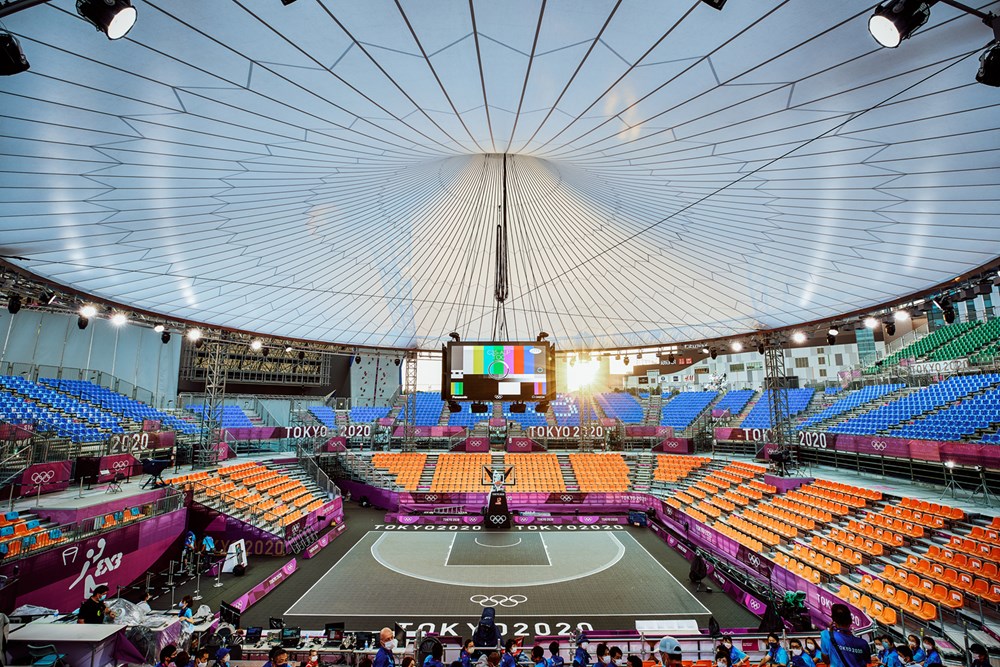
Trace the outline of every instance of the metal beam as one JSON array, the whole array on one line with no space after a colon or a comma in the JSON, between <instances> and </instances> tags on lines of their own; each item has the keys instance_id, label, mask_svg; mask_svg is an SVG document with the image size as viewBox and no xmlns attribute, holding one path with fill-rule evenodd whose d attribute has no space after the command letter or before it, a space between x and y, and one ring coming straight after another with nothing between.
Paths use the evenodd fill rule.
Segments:
<instances>
[{"instance_id":1,"label":"metal beam","mask_svg":"<svg viewBox=\"0 0 1000 667\"><path fill-rule=\"evenodd\" d=\"M192 467L209 467L218 463L219 452L216 443L226 440L221 425L219 415L224 404L226 389L226 367L228 359L228 344L223 333L219 340L206 340L205 344L208 348L205 381L205 387L201 425L201 435L197 449L192 458ZM214 436L218 430L218 439Z\"/></svg>"}]
</instances>

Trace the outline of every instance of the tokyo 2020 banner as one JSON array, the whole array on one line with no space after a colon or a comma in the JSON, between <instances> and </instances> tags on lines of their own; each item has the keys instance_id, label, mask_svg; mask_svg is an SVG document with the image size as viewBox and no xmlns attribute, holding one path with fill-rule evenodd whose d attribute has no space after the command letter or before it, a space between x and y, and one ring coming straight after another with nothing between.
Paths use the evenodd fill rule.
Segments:
<instances>
[{"instance_id":1,"label":"tokyo 2020 banner","mask_svg":"<svg viewBox=\"0 0 1000 667\"><path fill-rule=\"evenodd\" d=\"M1000 469L1000 446L989 444L924 440L868 435L851 435L814 431L799 431L798 436L800 447L819 450L893 457L935 462L950 461L962 465L980 465L992 469ZM771 441L771 431L767 429L715 428L715 438L720 441L755 442L763 444Z\"/></svg>"}]
</instances>

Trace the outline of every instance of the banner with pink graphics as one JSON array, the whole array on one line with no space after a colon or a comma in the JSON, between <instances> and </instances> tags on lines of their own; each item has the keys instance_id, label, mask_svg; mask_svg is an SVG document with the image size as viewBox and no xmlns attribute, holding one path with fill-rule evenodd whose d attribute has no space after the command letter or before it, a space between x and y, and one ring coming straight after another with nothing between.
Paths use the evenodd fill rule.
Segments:
<instances>
[{"instance_id":1,"label":"banner with pink graphics","mask_svg":"<svg viewBox=\"0 0 1000 667\"><path fill-rule=\"evenodd\" d=\"M279 569L249 591L238 597L234 600L228 603L243 612L258 602L297 571L298 567L296 558L292 558Z\"/></svg>"},{"instance_id":2,"label":"banner with pink graphics","mask_svg":"<svg viewBox=\"0 0 1000 667\"><path fill-rule=\"evenodd\" d=\"M28 467L22 472L19 482L19 493L20 497L26 497L49 493L69 488L71 477L72 461L60 461L34 464Z\"/></svg>"},{"instance_id":3,"label":"banner with pink graphics","mask_svg":"<svg viewBox=\"0 0 1000 667\"><path fill-rule=\"evenodd\" d=\"M142 576L176 544L186 525L186 511L182 509L170 513L144 519L76 543L61 545L18 560L0 567L0 574L5 575L11 583L0 591L0 608L8 612L21 605L32 604L68 612L77 608L97 585L106 584L113 591L129 585ZM21 576L15 574L14 567L20 568Z\"/></svg>"}]
</instances>

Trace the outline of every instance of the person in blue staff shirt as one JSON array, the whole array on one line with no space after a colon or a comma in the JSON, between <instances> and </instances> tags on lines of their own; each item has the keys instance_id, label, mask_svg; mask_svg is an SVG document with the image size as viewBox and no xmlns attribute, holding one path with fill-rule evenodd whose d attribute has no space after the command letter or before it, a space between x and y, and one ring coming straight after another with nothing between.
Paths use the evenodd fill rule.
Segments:
<instances>
[{"instance_id":1,"label":"person in blue staff shirt","mask_svg":"<svg viewBox=\"0 0 1000 667\"><path fill-rule=\"evenodd\" d=\"M807 638L805 641L804 650L805 654L809 656L814 663L825 662L822 651L819 648L818 641L812 638Z\"/></svg>"},{"instance_id":2,"label":"person in blue staff shirt","mask_svg":"<svg viewBox=\"0 0 1000 667\"><path fill-rule=\"evenodd\" d=\"M912 654L912 661L916 663L922 663L925 657L923 650L922 651L920 640L918 636L914 634L909 634L907 637L907 645Z\"/></svg>"},{"instance_id":3,"label":"person in blue staff shirt","mask_svg":"<svg viewBox=\"0 0 1000 667\"><path fill-rule=\"evenodd\" d=\"M463 645L459 659L463 667L472 667L473 661L472 655L474 650L474 643L472 639L468 639Z\"/></svg>"},{"instance_id":4,"label":"person in blue staff shirt","mask_svg":"<svg viewBox=\"0 0 1000 667\"><path fill-rule=\"evenodd\" d=\"M443 646L439 643L435 643L432 647L430 655L425 659L424 664L425 667L445 667L442 661L443 653Z\"/></svg>"},{"instance_id":5,"label":"person in blue staff shirt","mask_svg":"<svg viewBox=\"0 0 1000 667\"><path fill-rule=\"evenodd\" d=\"M802 643L799 639L792 639L789 641L790 663L791 667L815 667L815 663L809 655L805 653Z\"/></svg>"},{"instance_id":6,"label":"person in blue staff shirt","mask_svg":"<svg viewBox=\"0 0 1000 667\"><path fill-rule=\"evenodd\" d=\"M899 663L903 667L907 667L913 664L912 653L908 645L903 645L898 647L897 648L897 656Z\"/></svg>"},{"instance_id":7,"label":"person in blue staff shirt","mask_svg":"<svg viewBox=\"0 0 1000 667\"><path fill-rule=\"evenodd\" d=\"M394 633L390 628L385 627L380 631L379 638L379 647L373 660L373 667L395 667L395 657L393 653L393 647Z\"/></svg>"},{"instance_id":8,"label":"person in blue staff shirt","mask_svg":"<svg viewBox=\"0 0 1000 667\"><path fill-rule=\"evenodd\" d=\"M767 650L759 664L762 667L788 667L789 661L788 653L780 644L780 639L778 635L774 633L770 633L767 637Z\"/></svg>"},{"instance_id":9,"label":"person in blue staff shirt","mask_svg":"<svg viewBox=\"0 0 1000 667\"><path fill-rule=\"evenodd\" d=\"M901 667L898 656L897 649L891 637L887 633L876 638L877 654L879 664L883 667Z\"/></svg>"},{"instance_id":10,"label":"person in blue staff shirt","mask_svg":"<svg viewBox=\"0 0 1000 667\"><path fill-rule=\"evenodd\" d=\"M549 659L550 667L564 667L565 662L563 658L560 654L560 647L558 641L554 641L550 643L548 648L551 656Z\"/></svg>"},{"instance_id":11,"label":"person in blue staff shirt","mask_svg":"<svg viewBox=\"0 0 1000 667\"><path fill-rule=\"evenodd\" d=\"M506 641L500 663L500 667L515 667L517 663L517 642L515 638L511 638Z\"/></svg>"},{"instance_id":12,"label":"person in blue staff shirt","mask_svg":"<svg viewBox=\"0 0 1000 667\"><path fill-rule=\"evenodd\" d=\"M734 667L741 667L750 660L748 655L739 648L735 646L731 635L723 635L720 648L728 652L730 664Z\"/></svg>"},{"instance_id":13,"label":"person in blue staff shirt","mask_svg":"<svg viewBox=\"0 0 1000 667\"><path fill-rule=\"evenodd\" d=\"M574 655L573 662L574 667L589 667L591 663L591 657L588 651L589 643L587 636L582 632L577 639L577 647Z\"/></svg>"},{"instance_id":14,"label":"person in blue staff shirt","mask_svg":"<svg viewBox=\"0 0 1000 667\"><path fill-rule=\"evenodd\" d=\"M970 646L969 651L973 659L971 665L973 667L991 667L991 665L987 649L981 643L975 643Z\"/></svg>"},{"instance_id":15,"label":"person in blue staff shirt","mask_svg":"<svg viewBox=\"0 0 1000 667\"><path fill-rule=\"evenodd\" d=\"M538 644L532 647L531 656L531 660L535 667L551 667L551 663L544 656L544 648Z\"/></svg>"},{"instance_id":16,"label":"person in blue staff shirt","mask_svg":"<svg viewBox=\"0 0 1000 667\"><path fill-rule=\"evenodd\" d=\"M845 605L838 603L831 606L831 628L821 631L821 639L820 648L823 654L828 660L829 667L867 667L871 656L869 644L866 640L855 636L851 633L852 617L849 608Z\"/></svg>"},{"instance_id":17,"label":"person in blue staff shirt","mask_svg":"<svg viewBox=\"0 0 1000 667\"><path fill-rule=\"evenodd\" d=\"M922 642L923 652L924 654L923 667L931 667L935 665L941 665L942 661L941 657L936 647L936 642L930 637L924 636Z\"/></svg>"}]
</instances>

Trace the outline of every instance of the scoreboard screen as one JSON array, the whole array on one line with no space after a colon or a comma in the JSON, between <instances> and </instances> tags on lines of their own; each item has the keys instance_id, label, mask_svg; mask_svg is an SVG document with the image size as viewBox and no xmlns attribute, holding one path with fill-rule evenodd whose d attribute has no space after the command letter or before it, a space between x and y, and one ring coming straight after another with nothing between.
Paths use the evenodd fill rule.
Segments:
<instances>
[{"instance_id":1,"label":"scoreboard screen","mask_svg":"<svg viewBox=\"0 0 1000 667\"><path fill-rule=\"evenodd\" d=\"M490 401L497 400L522 402L529 401L551 400L555 394L555 351L552 345L546 342L466 342L448 342L444 350L442 397L446 400Z\"/></svg>"}]
</instances>

